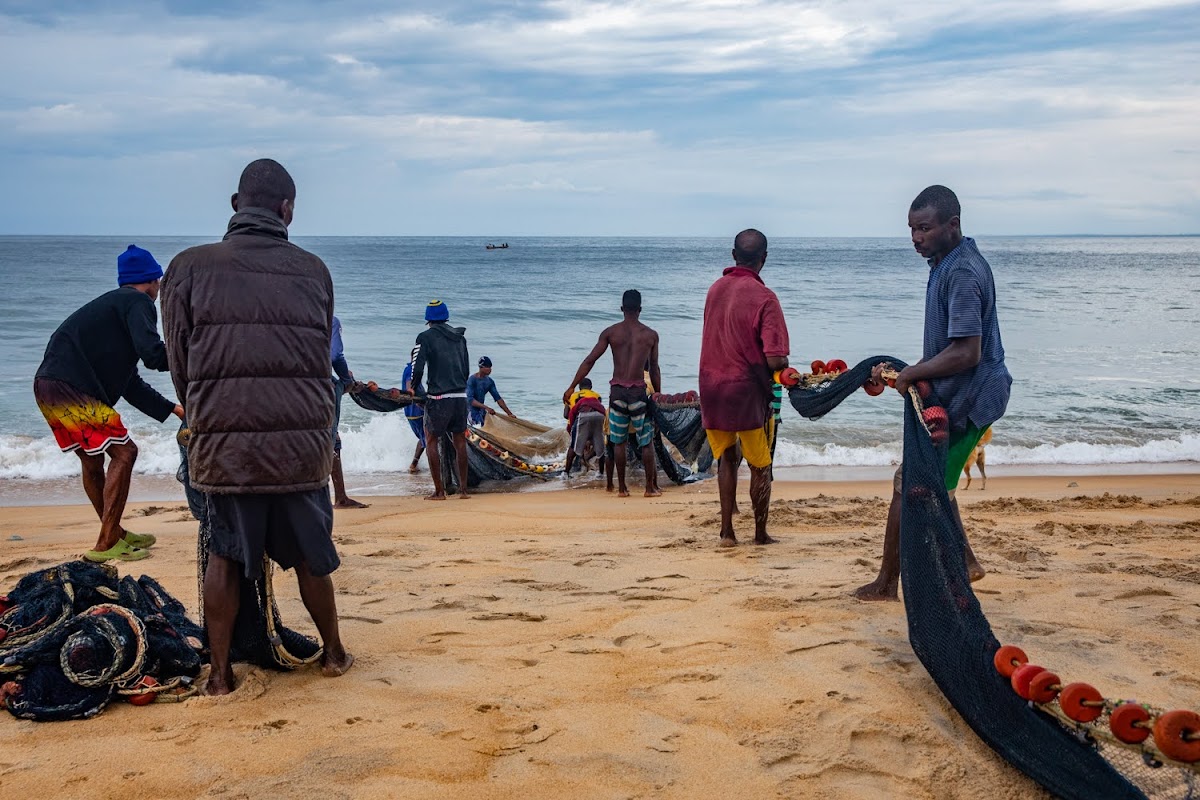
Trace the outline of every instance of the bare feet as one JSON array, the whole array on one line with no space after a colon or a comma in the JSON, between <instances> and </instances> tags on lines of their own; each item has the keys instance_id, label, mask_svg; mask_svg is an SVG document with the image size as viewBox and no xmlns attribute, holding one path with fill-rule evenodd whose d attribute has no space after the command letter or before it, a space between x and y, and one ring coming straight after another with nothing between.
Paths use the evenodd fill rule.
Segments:
<instances>
[{"instance_id":1,"label":"bare feet","mask_svg":"<svg viewBox=\"0 0 1200 800\"><path fill-rule=\"evenodd\" d=\"M985 569L976 561L971 561L967 566L969 578L972 583L979 581L987 574Z\"/></svg>"},{"instance_id":2,"label":"bare feet","mask_svg":"<svg viewBox=\"0 0 1200 800\"><path fill-rule=\"evenodd\" d=\"M764 533L755 537L754 544L762 545L773 544L779 541Z\"/></svg>"},{"instance_id":3,"label":"bare feet","mask_svg":"<svg viewBox=\"0 0 1200 800\"><path fill-rule=\"evenodd\" d=\"M215 670L211 672L205 687L205 694L209 696L218 696L230 694L235 689L235 681L232 669L228 669L225 674L219 673Z\"/></svg>"},{"instance_id":4,"label":"bare feet","mask_svg":"<svg viewBox=\"0 0 1200 800\"><path fill-rule=\"evenodd\" d=\"M729 536L721 535L719 539L719 547L726 548L737 546L738 543L735 535L731 534Z\"/></svg>"},{"instance_id":5,"label":"bare feet","mask_svg":"<svg viewBox=\"0 0 1200 800\"><path fill-rule=\"evenodd\" d=\"M465 490L460 490L458 494L459 499L467 500L465 499L471 499L471 495Z\"/></svg>"},{"instance_id":6,"label":"bare feet","mask_svg":"<svg viewBox=\"0 0 1200 800\"><path fill-rule=\"evenodd\" d=\"M660 489L654 488L647 488L644 493L644 497L658 497L663 495Z\"/></svg>"},{"instance_id":7,"label":"bare feet","mask_svg":"<svg viewBox=\"0 0 1200 800\"><path fill-rule=\"evenodd\" d=\"M630 494L627 488L621 488L618 492L618 497L623 498L629 498Z\"/></svg>"},{"instance_id":8,"label":"bare feet","mask_svg":"<svg viewBox=\"0 0 1200 800\"><path fill-rule=\"evenodd\" d=\"M340 657L336 657L327 652L322 655L321 662L321 666L323 675L328 678L338 677L346 673L350 668L354 662L354 658L352 654L343 650Z\"/></svg>"},{"instance_id":9,"label":"bare feet","mask_svg":"<svg viewBox=\"0 0 1200 800\"><path fill-rule=\"evenodd\" d=\"M333 507L337 509L347 509L368 508L369 504L363 503L348 497L336 501Z\"/></svg>"},{"instance_id":10,"label":"bare feet","mask_svg":"<svg viewBox=\"0 0 1200 800\"><path fill-rule=\"evenodd\" d=\"M898 582L881 582L878 578L876 581L858 588L852 594L857 600L870 602L889 601L894 602L898 601Z\"/></svg>"},{"instance_id":11,"label":"bare feet","mask_svg":"<svg viewBox=\"0 0 1200 800\"><path fill-rule=\"evenodd\" d=\"M444 492L434 492L423 499L434 501L442 501L446 500L446 496Z\"/></svg>"},{"instance_id":12,"label":"bare feet","mask_svg":"<svg viewBox=\"0 0 1200 800\"><path fill-rule=\"evenodd\" d=\"M607 485L609 486L606 486L606 492L613 493L615 490L614 486L610 485Z\"/></svg>"},{"instance_id":13,"label":"bare feet","mask_svg":"<svg viewBox=\"0 0 1200 800\"><path fill-rule=\"evenodd\" d=\"M408 473L414 474L418 473L421 469L417 463L411 463L408 469Z\"/></svg>"}]
</instances>

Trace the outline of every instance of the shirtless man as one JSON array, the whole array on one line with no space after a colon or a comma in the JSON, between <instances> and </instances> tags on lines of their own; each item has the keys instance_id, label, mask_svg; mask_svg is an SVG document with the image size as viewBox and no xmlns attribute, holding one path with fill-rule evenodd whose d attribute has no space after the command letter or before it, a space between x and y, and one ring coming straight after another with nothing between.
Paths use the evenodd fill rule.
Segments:
<instances>
[{"instance_id":1,"label":"shirtless man","mask_svg":"<svg viewBox=\"0 0 1200 800\"><path fill-rule=\"evenodd\" d=\"M644 372L647 365L652 384L662 391L658 354L659 338L657 332L640 322L641 294L632 288L623 294L621 309L624 315L623 321L607 328L601 333L596 345L583 361L563 397L564 404L568 404L576 386L586 377L599 358L611 347L613 362L613 376L610 382L609 438L613 445L620 497L629 497L626 479L627 440L632 439L641 450L646 480L645 497L661 496L657 481L657 465L654 451L651 445L654 431L653 422L647 415L648 405Z\"/></svg>"}]
</instances>

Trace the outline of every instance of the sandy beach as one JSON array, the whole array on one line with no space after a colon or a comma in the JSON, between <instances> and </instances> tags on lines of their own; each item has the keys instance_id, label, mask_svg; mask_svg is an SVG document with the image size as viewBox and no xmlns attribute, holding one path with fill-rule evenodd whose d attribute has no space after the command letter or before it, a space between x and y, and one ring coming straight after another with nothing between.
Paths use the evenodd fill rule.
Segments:
<instances>
[{"instance_id":1,"label":"sandy beach","mask_svg":"<svg viewBox=\"0 0 1200 800\"><path fill-rule=\"evenodd\" d=\"M596 489L493 494L435 504L412 498L371 498L371 509L337 512L335 533L344 565L335 575L345 640L359 660L343 679L240 668L234 695L143 707L115 704L94 721L41 724L0 716L0 782L7 796L195 798L199 797L625 798L788 797L1025 798L1045 795L981 743L946 703L909 648L901 605L857 603L847 593L874 576L886 510L887 481L776 483L772 515L775 546L717 549L715 482L667 490L663 498L618 500ZM992 477L987 490L958 493L975 549L991 574L975 587L999 639L1022 646L1036 662L1101 689L1170 707L1200 708L1196 637L1200 615L1200 474ZM89 506L0 507L0 593L32 569L71 559L93 540L96 523ZM153 558L120 569L155 576L195 610L195 525L182 502L131 505L126 526L160 537ZM276 573L282 613L288 625L311 631L290 575Z\"/></svg>"}]
</instances>

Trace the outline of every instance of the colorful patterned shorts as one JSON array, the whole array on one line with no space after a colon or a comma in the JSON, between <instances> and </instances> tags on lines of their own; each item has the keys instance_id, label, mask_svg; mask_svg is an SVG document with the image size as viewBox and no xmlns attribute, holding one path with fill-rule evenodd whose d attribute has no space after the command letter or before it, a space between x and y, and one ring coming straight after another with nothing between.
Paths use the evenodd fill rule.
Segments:
<instances>
[{"instance_id":1,"label":"colorful patterned shorts","mask_svg":"<svg viewBox=\"0 0 1200 800\"><path fill-rule=\"evenodd\" d=\"M130 434L123 424L119 413L109 406L63 382L45 378L36 378L34 384L35 401L49 424L57 443L64 453L80 449L88 455L96 455L104 453L110 445L130 442Z\"/></svg>"},{"instance_id":2,"label":"colorful patterned shorts","mask_svg":"<svg viewBox=\"0 0 1200 800\"><path fill-rule=\"evenodd\" d=\"M646 447L652 442L654 431L654 421L647 416L647 397L644 387L629 388L613 385L610 390L610 404L608 416L609 428L609 440L614 444L620 444L630 439L639 447Z\"/></svg>"}]
</instances>

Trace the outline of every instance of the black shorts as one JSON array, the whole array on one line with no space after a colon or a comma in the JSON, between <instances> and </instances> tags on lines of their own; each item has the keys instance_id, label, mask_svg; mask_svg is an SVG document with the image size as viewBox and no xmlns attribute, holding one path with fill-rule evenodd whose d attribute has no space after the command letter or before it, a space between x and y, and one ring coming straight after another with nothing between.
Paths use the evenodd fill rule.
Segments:
<instances>
[{"instance_id":1,"label":"black shorts","mask_svg":"<svg viewBox=\"0 0 1200 800\"><path fill-rule=\"evenodd\" d=\"M424 418L426 435L432 434L435 438L447 433L455 434L465 432L467 428L468 405L466 397L453 397L455 398L432 399L426 400Z\"/></svg>"},{"instance_id":2,"label":"black shorts","mask_svg":"<svg viewBox=\"0 0 1200 800\"><path fill-rule=\"evenodd\" d=\"M341 565L332 538L333 510L327 486L309 491L278 494L206 494L210 537L210 553L242 563L245 576L253 580L261 576L264 553L286 570L305 562L314 576L329 575Z\"/></svg>"}]
</instances>

